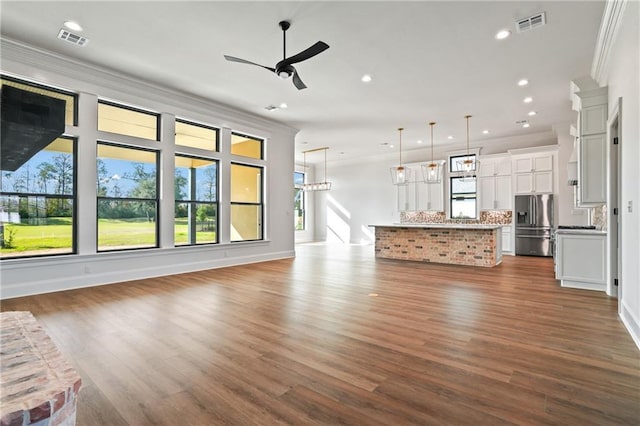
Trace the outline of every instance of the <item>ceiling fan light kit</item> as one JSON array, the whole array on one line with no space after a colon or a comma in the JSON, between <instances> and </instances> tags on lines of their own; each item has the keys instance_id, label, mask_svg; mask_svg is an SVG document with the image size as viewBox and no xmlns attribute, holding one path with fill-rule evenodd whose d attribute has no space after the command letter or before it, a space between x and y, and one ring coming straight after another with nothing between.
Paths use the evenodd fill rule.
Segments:
<instances>
[{"instance_id":1,"label":"ceiling fan light kit","mask_svg":"<svg viewBox=\"0 0 640 426\"><path fill-rule=\"evenodd\" d=\"M287 58L286 53L286 32L290 27L290 21L280 21L279 25L283 32L283 60L277 63L273 68L262 65L246 60L228 55L224 55L225 59L229 61L258 66L274 73L281 79L288 79L292 77L293 83L299 91L307 87L300 78L293 64L301 62L311 58L329 48L329 45L321 41L316 42L315 44L303 51L297 54Z\"/></svg>"}]
</instances>

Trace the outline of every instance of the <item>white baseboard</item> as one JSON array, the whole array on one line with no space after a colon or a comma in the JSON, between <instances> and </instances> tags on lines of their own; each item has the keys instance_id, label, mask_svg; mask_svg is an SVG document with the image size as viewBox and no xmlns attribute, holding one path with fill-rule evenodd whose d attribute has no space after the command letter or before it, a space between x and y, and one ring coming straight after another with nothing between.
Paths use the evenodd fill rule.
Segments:
<instances>
[{"instance_id":1,"label":"white baseboard","mask_svg":"<svg viewBox=\"0 0 640 426\"><path fill-rule=\"evenodd\" d=\"M274 252L241 256L210 258L188 262L177 262L162 253L156 253L160 260L152 262L147 261L138 253L138 262L128 263L119 268L111 264L101 270L93 272L93 268L97 268L107 259L101 259L97 262L80 263L80 265L91 265L92 272L73 272L80 270L75 264L79 263L77 258L64 259L59 259L60 264L56 270L49 269L50 274L44 273L37 279L24 280L8 284L3 282L0 299L6 299L96 286L149 278L234 266L295 257L295 251L291 251Z\"/></svg>"},{"instance_id":2,"label":"white baseboard","mask_svg":"<svg viewBox=\"0 0 640 426\"><path fill-rule=\"evenodd\" d=\"M561 280L561 287L597 291L601 291L606 292L606 284L600 283L590 283L581 281L565 280Z\"/></svg>"},{"instance_id":3,"label":"white baseboard","mask_svg":"<svg viewBox=\"0 0 640 426\"><path fill-rule=\"evenodd\" d=\"M626 307L624 303L620 302L622 308L620 314L620 318L640 351L640 322Z\"/></svg>"}]
</instances>

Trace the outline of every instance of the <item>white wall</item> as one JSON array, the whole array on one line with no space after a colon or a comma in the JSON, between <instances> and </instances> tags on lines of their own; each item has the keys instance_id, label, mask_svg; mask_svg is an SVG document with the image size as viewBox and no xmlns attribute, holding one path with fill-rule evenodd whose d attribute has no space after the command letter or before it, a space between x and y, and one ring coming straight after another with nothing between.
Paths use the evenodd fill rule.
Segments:
<instances>
[{"instance_id":1,"label":"white wall","mask_svg":"<svg viewBox=\"0 0 640 426\"><path fill-rule=\"evenodd\" d=\"M323 240L357 244L366 243L370 244L375 241L372 228L367 225L386 224L400 221L397 209L397 188L392 184L390 170L397 162L395 155L372 157L365 162L336 164L330 166L330 175L334 189L316 199L316 240ZM539 147L557 144L556 136L546 133L518 137L488 140L482 142L487 145L487 150L476 144L471 149L481 148L480 154L506 153L510 149L517 149L525 147ZM426 161L431 157L426 149L407 151L403 158L409 163ZM451 151L435 151L434 159L446 159Z\"/></svg>"},{"instance_id":2,"label":"white wall","mask_svg":"<svg viewBox=\"0 0 640 426\"><path fill-rule=\"evenodd\" d=\"M627 327L640 348L640 181L638 164L640 164L640 132L639 128L640 116L640 48L639 41L640 13L638 1L628 1L626 5L620 26L609 56L603 75L597 82L602 86L608 86L609 104L609 111L612 112L620 97L622 100L620 140L622 162L621 203L620 218L622 229L622 258L621 285L622 289L621 308L621 315ZM630 202L633 210L627 209Z\"/></svg>"},{"instance_id":3,"label":"white wall","mask_svg":"<svg viewBox=\"0 0 640 426\"><path fill-rule=\"evenodd\" d=\"M79 229L78 254L43 258L3 259L0 267L1 291L0 297L7 298L171 274L294 256L294 230L292 189L295 129L200 98L165 89L109 71L103 70L6 40L2 40L2 69L3 73L80 93L79 127L67 126L67 133L78 137L79 150L78 183L78 201ZM219 153L221 174L220 185L220 244L206 246L172 247L172 219L172 212L171 191L160 200L160 248L154 249L104 253L97 254L95 246L96 232L95 144L98 133L95 125L96 96L102 97L160 112L172 123L173 115L221 127L221 147L228 145L231 130L266 138L265 206L265 241L229 243L229 206L222 197L229 193L228 180L231 157L228 151ZM171 185L173 173L173 153L171 129L163 123L163 139L158 143L166 184Z\"/></svg>"}]
</instances>

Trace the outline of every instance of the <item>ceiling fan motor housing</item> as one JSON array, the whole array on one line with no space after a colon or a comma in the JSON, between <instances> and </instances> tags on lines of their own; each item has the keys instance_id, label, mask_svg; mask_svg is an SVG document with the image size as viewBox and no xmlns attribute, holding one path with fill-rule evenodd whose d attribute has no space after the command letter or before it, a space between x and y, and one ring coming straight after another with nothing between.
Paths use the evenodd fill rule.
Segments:
<instances>
[{"instance_id":1,"label":"ceiling fan motor housing","mask_svg":"<svg viewBox=\"0 0 640 426\"><path fill-rule=\"evenodd\" d=\"M282 61L276 65L275 71L276 69L276 74L282 79L288 79L294 74L295 70L293 66Z\"/></svg>"}]
</instances>

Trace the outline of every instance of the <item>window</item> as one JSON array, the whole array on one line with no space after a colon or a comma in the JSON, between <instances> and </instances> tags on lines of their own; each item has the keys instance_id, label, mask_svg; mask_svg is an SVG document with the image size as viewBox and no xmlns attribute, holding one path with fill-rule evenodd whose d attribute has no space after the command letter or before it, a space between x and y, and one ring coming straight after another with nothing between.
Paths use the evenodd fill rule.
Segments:
<instances>
[{"instance_id":1,"label":"window","mask_svg":"<svg viewBox=\"0 0 640 426\"><path fill-rule=\"evenodd\" d=\"M189 245L213 243L217 243L218 191L218 161L180 155L176 155L175 160L175 245Z\"/></svg>"},{"instance_id":2,"label":"window","mask_svg":"<svg viewBox=\"0 0 640 426\"><path fill-rule=\"evenodd\" d=\"M98 238L98 251L104 251L135 248L158 247L157 209L158 205L158 154L154 151L125 147L99 142L97 148Z\"/></svg>"},{"instance_id":3,"label":"window","mask_svg":"<svg viewBox=\"0 0 640 426\"><path fill-rule=\"evenodd\" d=\"M262 193L263 189L262 178L262 167L237 164L231 163L231 241L237 241L260 240L263 238L262 232L263 198Z\"/></svg>"},{"instance_id":4,"label":"window","mask_svg":"<svg viewBox=\"0 0 640 426\"><path fill-rule=\"evenodd\" d=\"M177 145L184 146L206 150L214 151L218 151L218 141L219 133L218 129L199 124L177 119L175 125L175 144Z\"/></svg>"},{"instance_id":5,"label":"window","mask_svg":"<svg viewBox=\"0 0 640 426\"><path fill-rule=\"evenodd\" d=\"M108 132L151 140L160 141L159 128L159 115L154 113L126 106L116 104L100 100L98 104L98 130Z\"/></svg>"},{"instance_id":6,"label":"window","mask_svg":"<svg viewBox=\"0 0 640 426\"><path fill-rule=\"evenodd\" d=\"M236 133L232 133L231 138L231 154L258 159L263 159L263 140L249 136Z\"/></svg>"},{"instance_id":7,"label":"window","mask_svg":"<svg viewBox=\"0 0 640 426\"><path fill-rule=\"evenodd\" d=\"M475 176L471 179L462 177L454 177L456 176L450 178L450 191L451 195L450 202L450 206L451 218L462 219L476 219L476 185L477 179Z\"/></svg>"},{"instance_id":8,"label":"window","mask_svg":"<svg viewBox=\"0 0 640 426\"><path fill-rule=\"evenodd\" d=\"M464 171L460 163L462 161L468 159L472 160L473 168L472 170L476 171L476 154L471 154L467 155L449 156L449 169L451 173L456 173Z\"/></svg>"},{"instance_id":9,"label":"window","mask_svg":"<svg viewBox=\"0 0 640 426\"><path fill-rule=\"evenodd\" d=\"M0 176L0 258L6 258L75 253L75 244L76 224L75 217L76 195L76 140L68 137L60 137L38 152L15 170L2 170Z\"/></svg>"},{"instance_id":10,"label":"window","mask_svg":"<svg viewBox=\"0 0 640 426\"><path fill-rule=\"evenodd\" d=\"M305 209L304 211L305 204L304 191L301 186L305 183L305 174L301 172L294 172L294 212L295 230L305 230Z\"/></svg>"},{"instance_id":11,"label":"window","mask_svg":"<svg viewBox=\"0 0 640 426\"><path fill-rule=\"evenodd\" d=\"M6 76L2 76L1 83L4 85L10 86L35 93L63 100L66 102L65 115L65 124L68 125L73 126L77 125L77 95L71 92L64 91L59 89L55 89L40 85L11 78Z\"/></svg>"}]
</instances>

